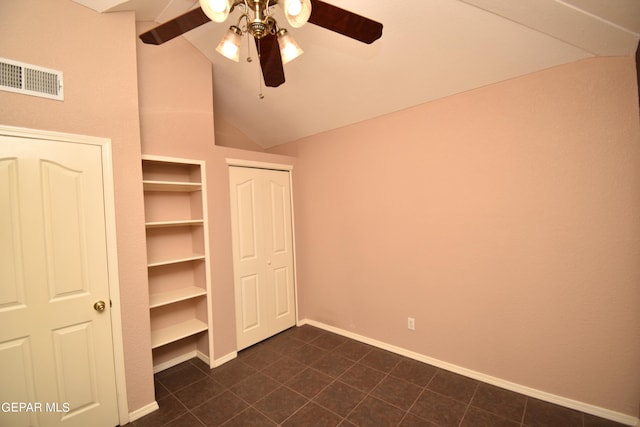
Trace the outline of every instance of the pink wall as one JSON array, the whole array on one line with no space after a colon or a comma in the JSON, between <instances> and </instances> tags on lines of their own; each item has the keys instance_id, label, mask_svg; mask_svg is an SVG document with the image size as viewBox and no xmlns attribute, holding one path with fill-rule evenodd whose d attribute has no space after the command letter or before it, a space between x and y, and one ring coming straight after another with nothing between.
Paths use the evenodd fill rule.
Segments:
<instances>
[{"instance_id":1,"label":"pink wall","mask_svg":"<svg viewBox=\"0 0 640 427\"><path fill-rule=\"evenodd\" d=\"M239 129L227 121L220 119L220 115L216 115L214 124L215 128L215 137L216 145L247 150L264 152L266 150L258 145Z\"/></svg>"},{"instance_id":2,"label":"pink wall","mask_svg":"<svg viewBox=\"0 0 640 427\"><path fill-rule=\"evenodd\" d=\"M637 417L640 394L640 134L634 58L602 58L578 62L454 96L383 117L310 137L271 151L298 156L294 176L300 318L311 319L503 380ZM416 331L406 330L408 316L416 318Z\"/></svg>"},{"instance_id":3,"label":"pink wall","mask_svg":"<svg viewBox=\"0 0 640 427\"><path fill-rule=\"evenodd\" d=\"M211 63L190 44L181 38L159 46L146 45L138 41L138 59L142 153L205 160L206 164L209 218L214 336L214 358L219 359L236 350L233 271L229 193L228 168L225 159L232 158L283 164L295 164L295 159L285 156L215 146ZM156 24L150 23L138 23L138 33L142 33ZM248 102L258 102L251 98Z\"/></svg>"},{"instance_id":4,"label":"pink wall","mask_svg":"<svg viewBox=\"0 0 640 427\"><path fill-rule=\"evenodd\" d=\"M99 14L68 0L22 0L0 2L0 56L63 71L65 98L63 102L4 92L0 92L0 124L111 138L113 156L120 288L129 410L133 411L154 401L149 330L148 297L146 285L146 257L140 159L140 143L137 89L134 15L130 13Z\"/></svg>"},{"instance_id":5,"label":"pink wall","mask_svg":"<svg viewBox=\"0 0 640 427\"><path fill-rule=\"evenodd\" d=\"M294 178L300 317L316 320L473 370L544 391L636 416L640 397L640 285L640 137L635 70L632 58L609 58L584 61L495 85L303 140L274 151L297 156ZM214 303L215 357L221 357L235 350L230 223L225 156L289 164L293 158L214 147L210 65L184 40L175 40L183 51L177 61L174 50L138 46L140 58L136 65L135 23L131 13L99 14L67 0L0 1L0 51L2 56L64 71L66 101L60 102L0 92L0 124L109 137L113 142L119 260L129 411L140 408L154 400L150 356L140 156L140 134L144 153L205 159L207 163ZM416 332L405 330L408 315L417 319ZM140 113L136 67L140 70Z\"/></svg>"}]
</instances>

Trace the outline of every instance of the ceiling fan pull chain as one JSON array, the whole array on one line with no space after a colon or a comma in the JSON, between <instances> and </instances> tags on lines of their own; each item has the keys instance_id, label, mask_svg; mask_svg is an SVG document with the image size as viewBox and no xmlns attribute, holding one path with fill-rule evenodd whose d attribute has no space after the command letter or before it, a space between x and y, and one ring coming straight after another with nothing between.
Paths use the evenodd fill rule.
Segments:
<instances>
[{"instance_id":1,"label":"ceiling fan pull chain","mask_svg":"<svg viewBox=\"0 0 640 427\"><path fill-rule=\"evenodd\" d=\"M262 78L263 78L261 69L260 67L258 75L259 83L259 91L258 98L260 99L264 99L264 95L262 91ZM261 58L261 44L259 41L257 44L257 49L258 57Z\"/></svg>"},{"instance_id":2,"label":"ceiling fan pull chain","mask_svg":"<svg viewBox=\"0 0 640 427\"><path fill-rule=\"evenodd\" d=\"M247 37L247 47L248 55L246 59L247 62L252 62L251 51L251 49L249 37Z\"/></svg>"}]
</instances>

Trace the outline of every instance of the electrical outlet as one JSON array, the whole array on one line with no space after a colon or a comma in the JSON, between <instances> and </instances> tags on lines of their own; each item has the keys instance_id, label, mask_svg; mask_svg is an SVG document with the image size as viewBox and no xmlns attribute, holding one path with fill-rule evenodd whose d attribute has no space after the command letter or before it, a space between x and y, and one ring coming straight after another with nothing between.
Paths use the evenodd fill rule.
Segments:
<instances>
[{"instance_id":1,"label":"electrical outlet","mask_svg":"<svg viewBox=\"0 0 640 427\"><path fill-rule=\"evenodd\" d=\"M410 317L409 317L407 322L407 326L409 330L415 330L415 319Z\"/></svg>"}]
</instances>

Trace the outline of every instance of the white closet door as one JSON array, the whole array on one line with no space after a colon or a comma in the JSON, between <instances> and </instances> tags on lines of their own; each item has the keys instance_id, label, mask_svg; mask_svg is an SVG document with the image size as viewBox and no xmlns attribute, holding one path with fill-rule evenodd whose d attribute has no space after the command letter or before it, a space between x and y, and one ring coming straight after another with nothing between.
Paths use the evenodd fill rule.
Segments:
<instances>
[{"instance_id":1,"label":"white closet door","mask_svg":"<svg viewBox=\"0 0 640 427\"><path fill-rule=\"evenodd\" d=\"M0 402L22 402L29 406L0 413L0 426L113 426L118 424L118 415L109 298L102 173L101 147L94 145L0 136L0 291Z\"/></svg>"},{"instance_id":2,"label":"white closet door","mask_svg":"<svg viewBox=\"0 0 640 427\"><path fill-rule=\"evenodd\" d=\"M272 170L241 167L230 167L230 185L236 313L237 346L240 350L278 333L295 324L295 307L290 179L288 172Z\"/></svg>"}]
</instances>

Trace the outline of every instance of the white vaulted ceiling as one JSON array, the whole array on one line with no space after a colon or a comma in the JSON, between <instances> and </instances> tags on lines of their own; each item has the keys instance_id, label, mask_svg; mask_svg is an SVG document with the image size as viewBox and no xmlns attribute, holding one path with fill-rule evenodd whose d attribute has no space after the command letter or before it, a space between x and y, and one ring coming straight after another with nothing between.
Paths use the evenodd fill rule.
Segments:
<instances>
[{"instance_id":1,"label":"white vaulted ceiling","mask_svg":"<svg viewBox=\"0 0 640 427\"><path fill-rule=\"evenodd\" d=\"M302 56L284 66L286 83L277 88L263 88L264 99L259 99L259 61L235 63L216 53L215 47L229 27L237 18L237 11L224 23L210 22L183 35L213 63L216 117L234 126L259 145L265 148L403 109L440 98L540 70L594 56L635 56L640 34L640 0L324 0L333 4L384 24L383 37L369 46L311 24L289 30L305 51ZM198 5L197 0L72 0L100 12L136 10L136 20L162 23ZM243 40L241 58L247 57L248 45ZM279 22L287 24L285 18L276 13ZM255 45L251 44L252 56L256 58Z\"/></svg>"}]
</instances>

